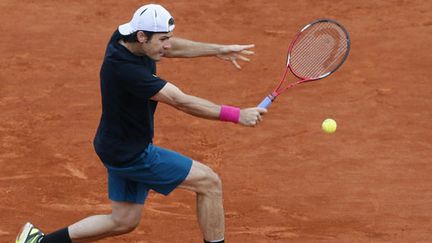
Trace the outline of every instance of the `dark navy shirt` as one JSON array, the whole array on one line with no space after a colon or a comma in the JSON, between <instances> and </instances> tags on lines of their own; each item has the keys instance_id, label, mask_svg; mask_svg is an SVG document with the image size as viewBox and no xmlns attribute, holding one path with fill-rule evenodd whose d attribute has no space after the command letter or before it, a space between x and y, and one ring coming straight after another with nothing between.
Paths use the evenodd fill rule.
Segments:
<instances>
[{"instance_id":1,"label":"dark navy shirt","mask_svg":"<svg viewBox=\"0 0 432 243\"><path fill-rule=\"evenodd\" d=\"M126 163L132 160L146 149L148 144L152 142L154 131L154 114L158 103L149 99L160 91L166 85L165 81L156 76L156 65L155 61L146 56L137 56L133 54L126 48L118 43L120 33L116 30L108 44L102 66L100 71L102 106L102 114L94 141L95 150L104 163L113 164L119 164Z\"/></svg>"}]
</instances>

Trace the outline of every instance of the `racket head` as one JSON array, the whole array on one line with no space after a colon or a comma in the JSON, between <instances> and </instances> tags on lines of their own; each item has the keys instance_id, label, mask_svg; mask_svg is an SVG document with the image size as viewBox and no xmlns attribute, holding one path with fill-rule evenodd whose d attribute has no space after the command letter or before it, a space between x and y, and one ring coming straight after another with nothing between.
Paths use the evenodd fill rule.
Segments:
<instances>
[{"instance_id":1,"label":"racket head","mask_svg":"<svg viewBox=\"0 0 432 243\"><path fill-rule=\"evenodd\" d=\"M334 20L330 19L318 19L307 25L300 31L290 45L287 57L287 67L289 67L294 75L301 79L301 82L311 81L321 79L328 76L337 70L344 62L347 58L350 50L350 37L348 32L341 24Z\"/></svg>"}]
</instances>

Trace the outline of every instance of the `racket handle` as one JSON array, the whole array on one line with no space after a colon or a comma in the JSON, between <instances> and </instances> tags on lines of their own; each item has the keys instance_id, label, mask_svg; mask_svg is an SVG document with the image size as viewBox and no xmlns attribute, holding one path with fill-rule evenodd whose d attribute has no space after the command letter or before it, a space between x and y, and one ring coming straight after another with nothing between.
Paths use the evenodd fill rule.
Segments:
<instances>
[{"instance_id":1,"label":"racket handle","mask_svg":"<svg viewBox=\"0 0 432 243\"><path fill-rule=\"evenodd\" d=\"M270 106L275 98L275 96L271 95L269 95L265 97L262 101L257 107L262 108L266 108Z\"/></svg>"}]
</instances>

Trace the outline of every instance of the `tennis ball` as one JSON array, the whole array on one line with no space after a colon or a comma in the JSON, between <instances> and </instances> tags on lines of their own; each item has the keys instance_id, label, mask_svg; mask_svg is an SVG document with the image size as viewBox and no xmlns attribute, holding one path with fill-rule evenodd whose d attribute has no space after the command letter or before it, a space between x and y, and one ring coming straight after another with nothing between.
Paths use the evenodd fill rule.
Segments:
<instances>
[{"instance_id":1,"label":"tennis ball","mask_svg":"<svg viewBox=\"0 0 432 243\"><path fill-rule=\"evenodd\" d=\"M325 119L322 124L322 130L326 133L330 134L335 132L337 127L337 124L335 120L328 118L329 119Z\"/></svg>"}]
</instances>

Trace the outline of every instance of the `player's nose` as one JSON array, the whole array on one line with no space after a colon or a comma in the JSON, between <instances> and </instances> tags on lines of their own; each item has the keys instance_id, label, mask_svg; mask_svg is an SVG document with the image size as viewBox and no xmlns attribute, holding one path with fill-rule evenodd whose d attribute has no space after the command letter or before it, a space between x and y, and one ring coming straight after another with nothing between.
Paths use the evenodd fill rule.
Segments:
<instances>
[{"instance_id":1,"label":"player's nose","mask_svg":"<svg viewBox=\"0 0 432 243\"><path fill-rule=\"evenodd\" d=\"M165 43L164 42L163 48L166 49L170 49L172 46L170 41L169 41Z\"/></svg>"}]
</instances>

